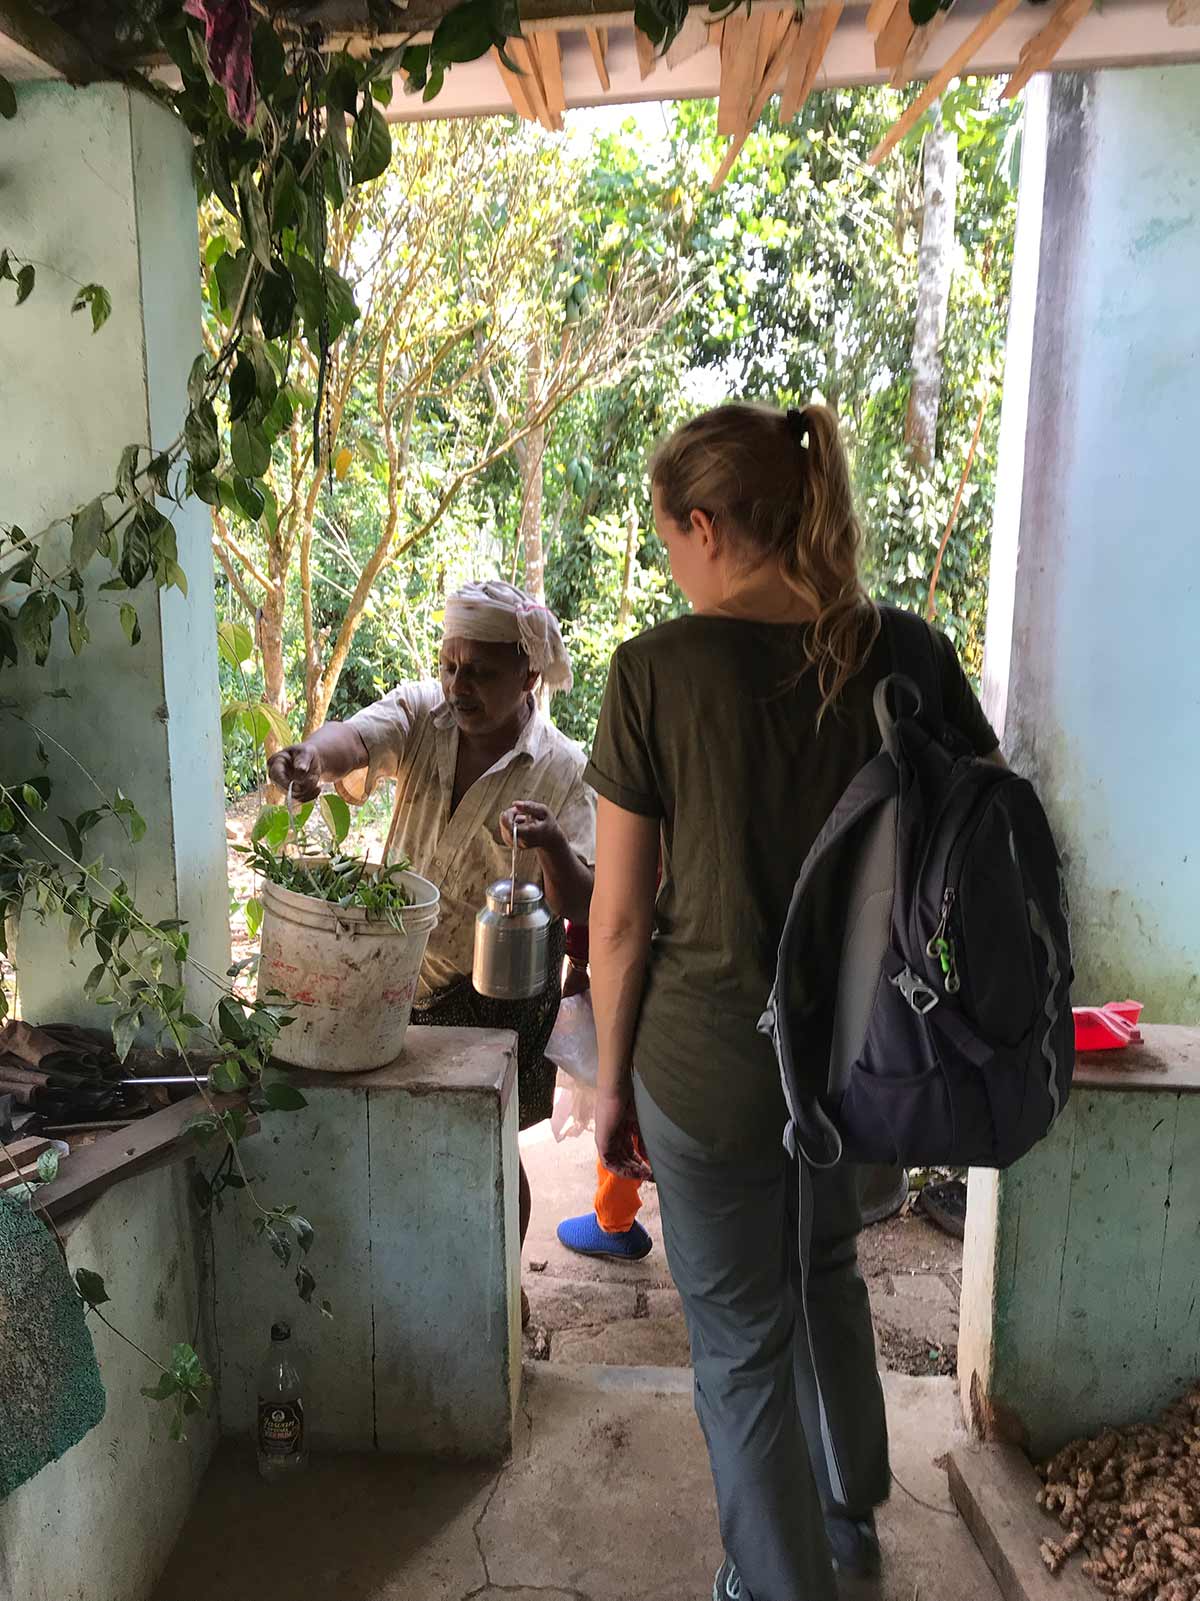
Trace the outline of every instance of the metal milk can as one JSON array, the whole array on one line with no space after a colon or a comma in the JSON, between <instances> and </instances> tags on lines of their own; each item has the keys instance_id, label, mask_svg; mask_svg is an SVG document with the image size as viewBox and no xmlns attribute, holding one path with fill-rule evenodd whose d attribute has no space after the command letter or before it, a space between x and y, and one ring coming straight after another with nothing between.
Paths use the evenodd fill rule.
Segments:
<instances>
[{"instance_id":1,"label":"metal milk can","mask_svg":"<svg viewBox=\"0 0 1200 1601\"><path fill-rule=\"evenodd\" d=\"M504 1000L530 999L543 993L548 981L549 932L553 919L541 889L536 884L516 882L517 845L514 838L512 877L492 884L486 892L486 903L476 917L473 965L473 986L481 996Z\"/></svg>"}]
</instances>

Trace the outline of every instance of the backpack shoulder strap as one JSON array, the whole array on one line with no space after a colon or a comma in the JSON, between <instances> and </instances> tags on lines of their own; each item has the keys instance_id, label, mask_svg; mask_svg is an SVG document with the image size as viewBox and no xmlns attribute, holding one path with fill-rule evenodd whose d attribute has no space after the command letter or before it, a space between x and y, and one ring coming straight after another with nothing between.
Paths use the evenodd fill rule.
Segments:
<instances>
[{"instance_id":1,"label":"backpack shoulder strap","mask_svg":"<svg viewBox=\"0 0 1200 1601\"><path fill-rule=\"evenodd\" d=\"M758 1025L760 1032L771 1038L780 1067L791 1120L789 1140L814 1167L833 1166L841 1157L841 1143L837 1131L817 1101L802 1089L800 1064L796 1061L787 1004L786 987L799 920L799 910L820 863L856 828L897 793L898 777L895 761L884 749L861 770L842 797L811 848L795 884L778 951L776 978L767 1008Z\"/></svg>"},{"instance_id":2,"label":"backpack shoulder strap","mask_svg":"<svg viewBox=\"0 0 1200 1601\"><path fill-rule=\"evenodd\" d=\"M880 615L890 651L893 673L906 675L916 683L922 698L922 705L928 724L940 731L944 727L945 717L940 666L937 659L933 633L923 619L914 613L889 606L880 606Z\"/></svg>"}]
</instances>

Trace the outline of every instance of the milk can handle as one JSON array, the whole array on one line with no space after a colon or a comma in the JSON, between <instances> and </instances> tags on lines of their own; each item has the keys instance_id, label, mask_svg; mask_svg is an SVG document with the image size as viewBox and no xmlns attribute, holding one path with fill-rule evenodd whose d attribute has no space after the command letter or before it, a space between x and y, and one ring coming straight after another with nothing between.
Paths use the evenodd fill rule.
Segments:
<instances>
[{"instance_id":1,"label":"milk can handle","mask_svg":"<svg viewBox=\"0 0 1200 1601\"><path fill-rule=\"evenodd\" d=\"M514 816L513 827L512 860L510 878L510 891L509 916L513 916L515 909L516 873L517 869L518 845L518 827L515 815Z\"/></svg>"}]
</instances>

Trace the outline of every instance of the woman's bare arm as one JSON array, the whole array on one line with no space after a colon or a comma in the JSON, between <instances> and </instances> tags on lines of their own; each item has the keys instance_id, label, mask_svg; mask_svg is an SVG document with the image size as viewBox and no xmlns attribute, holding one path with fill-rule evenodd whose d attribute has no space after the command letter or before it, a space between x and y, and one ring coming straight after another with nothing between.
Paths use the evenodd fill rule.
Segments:
<instances>
[{"instance_id":1,"label":"woman's bare arm","mask_svg":"<svg viewBox=\"0 0 1200 1601\"><path fill-rule=\"evenodd\" d=\"M589 921L591 975L599 1057L596 1121L597 1145L601 1160L612 1170L637 1179L650 1176L632 1138L632 1049L652 938L660 845L659 821L622 810L601 797L597 821L597 867Z\"/></svg>"}]
</instances>

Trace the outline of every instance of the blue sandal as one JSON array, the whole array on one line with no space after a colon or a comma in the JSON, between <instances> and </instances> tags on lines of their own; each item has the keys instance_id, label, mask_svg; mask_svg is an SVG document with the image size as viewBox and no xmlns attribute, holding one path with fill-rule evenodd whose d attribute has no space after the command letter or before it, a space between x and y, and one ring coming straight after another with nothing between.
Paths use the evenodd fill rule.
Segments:
<instances>
[{"instance_id":1,"label":"blue sandal","mask_svg":"<svg viewBox=\"0 0 1200 1601\"><path fill-rule=\"evenodd\" d=\"M557 1227L557 1238L566 1249L584 1256L606 1258L619 1261L639 1261L648 1256L653 1248L653 1241L644 1227L636 1222L624 1233L610 1233L601 1228L594 1212L566 1220Z\"/></svg>"}]
</instances>

